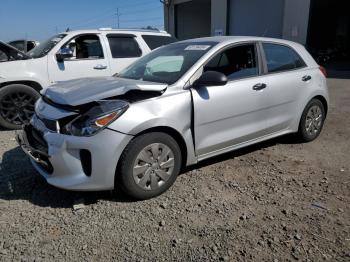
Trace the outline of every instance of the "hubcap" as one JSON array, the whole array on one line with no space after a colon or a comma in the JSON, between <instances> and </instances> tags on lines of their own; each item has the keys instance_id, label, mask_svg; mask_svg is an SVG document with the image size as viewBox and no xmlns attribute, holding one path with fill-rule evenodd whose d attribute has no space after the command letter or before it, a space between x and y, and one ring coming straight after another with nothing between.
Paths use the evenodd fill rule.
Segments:
<instances>
[{"instance_id":1,"label":"hubcap","mask_svg":"<svg viewBox=\"0 0 350 262\"><path fill-rule=\"evenodd\" d=\"M322 111L320 107L316 105L313 105L309 110L307 114L306 119L305 127L307 134L311 136L315 136L320 131L322 124L323 118Z\"/></svg>"},{"instance_id":2,"label":"hubcap","mask_svg":"<svg viewBox=\"0 0 350 262\"><path fill-rule=\"evenodd\" d=\"M174 168L174 153L169 147L164 144L160 143L155 143L145 147L138 155L134 163L133 172L133 177L136 184L140 187L145 190L155 190L162 186L171 176L173 172Z\"/></svg>"},{"instance_id":3,"label":"hubcap","mask_svg":"<svg viewBox=\"0 0 350 262\"><path fill-rule=\"evenodd\" d=\"M0 113L3 118L8 122L12 124L19 125L27 123L34 113L34 109L35 99L30 95L23 92L19 91L17 92L12 92L5 96L3 98L0 102Z\"/></svg>"}]
</instances>

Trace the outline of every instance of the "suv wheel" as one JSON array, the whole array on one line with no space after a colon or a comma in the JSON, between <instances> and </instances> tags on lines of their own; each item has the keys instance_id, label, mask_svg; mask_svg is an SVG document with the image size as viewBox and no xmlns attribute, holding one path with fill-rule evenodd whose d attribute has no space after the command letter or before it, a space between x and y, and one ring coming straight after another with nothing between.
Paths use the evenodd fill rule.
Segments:
<instances>
[{"instance_id":1,"label":"suv wheel","mask_svg":"<svg viewBox=\"0 0 350 262\"><path fill-rule=\"evenodd\" d=\"M11 84L0 89L0 126L10 129L19 129L24 124L28 122L34 113L34 105L36 101L40 96L38 92L31 87L26 85L20 84Z\"/></svg>"},{"instance_id":2,"label":"suv wheel","mask_svg":"<svg viewBox=\"0 0 350 262\"><path fill-rule=\"evenodd\" d=\"M175 140L170 136L164 133L155 132L153 133L148 133L137 137L131 141L124 151L120 160L120 165L118 179L123 190L128 195L137 199L148 199L159 195L165 191L175 182L176 178L180 171L182 158L179 146Z\"/></svg>"},{"instance_id":3,"label":"suv wheel","mask_svg":"<svg viewBox=\"0 0 350 262\"><path fill-rule=\"evenodd\" d=\"M312 141L318 137L323 127L324 122L325 118L325 112L324 107L321 101L317 99L312 99L307 105L304 110L300 121L298 134L301 139L306 142L308 142Z\"/></svg>"}]
</instances>

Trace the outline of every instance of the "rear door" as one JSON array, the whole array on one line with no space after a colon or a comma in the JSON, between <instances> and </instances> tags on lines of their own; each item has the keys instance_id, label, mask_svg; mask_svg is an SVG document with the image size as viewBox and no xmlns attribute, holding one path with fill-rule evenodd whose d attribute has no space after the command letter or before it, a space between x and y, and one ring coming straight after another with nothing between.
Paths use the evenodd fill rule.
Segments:
<instances>
[{"instance_id":1,"label":"rear door","mask_svg":"<svg viewBox=\"0 0 350 262\"><path fill-rule=\"evenodd\" d=\"M106 36L109 47L110 57L110 65L112 74L118 73L125 68L142 56L146 51L141 49L138 43L136 36L132 34L107 34Z\"/></svg>"},{"instance_id":2,"label":"rear door","mask_svg":"<svg viewBox=\"0 0 350 262\"><path fill-rule=\"evenodd\" d=\"M73 50L73 57L60 62L57 61L55 56L48 56L48 69L49 77L51 82L62 81L78 78L108 76L112 74L108 65L108 60L106 54L106 50L100 34L83 34L74 37L60 47L67 47Z\"/></svg>"},{"instance_id":3,"label":"rear door","mask_svg":"<svg viewBox=\"0 0 350 262\"><path fill-rule=\"evenodd\" d=\"M289 46L276 43L264 42L260 45L263 54L265 67L265 74L263 78L263 81L266 87L261 98L263 103L267 106L266 118L265 120L267 130L270 134L282 131L290 128L292 122L295 118L298 106L299 96L303 94L303 90L309 85L312 79L307 79L308 76L306 64L293 48Z\"/></svg>"}]
</instances>

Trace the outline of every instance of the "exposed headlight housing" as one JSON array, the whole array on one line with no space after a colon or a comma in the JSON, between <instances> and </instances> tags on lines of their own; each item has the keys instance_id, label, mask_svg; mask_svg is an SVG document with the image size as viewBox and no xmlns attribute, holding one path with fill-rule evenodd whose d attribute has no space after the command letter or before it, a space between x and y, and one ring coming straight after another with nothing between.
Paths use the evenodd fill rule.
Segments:
<instances>
[{"instance_id":1,"label":"exposed headlight housing","mask_svg":"<svg viewBox=\"0 0 350 262\"><path fill-rule=\"evenodd\" d=\"M120 100L102 100L96 101L97 105L94 106L85 113L77 117L67 124L61 131L62 133L75 136L90 136L94 135L106 127L118 118L128 109L129 105L126 101Z\"/></svg>"}]
</instances>

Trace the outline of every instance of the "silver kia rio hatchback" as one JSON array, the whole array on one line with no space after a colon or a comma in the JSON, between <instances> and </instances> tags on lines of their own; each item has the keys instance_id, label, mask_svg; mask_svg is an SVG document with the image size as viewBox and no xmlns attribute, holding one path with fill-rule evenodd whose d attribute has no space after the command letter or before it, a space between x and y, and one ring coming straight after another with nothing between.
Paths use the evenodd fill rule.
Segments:
<instances>
[{"instance_id":1,"label":"silver kia rio hatchback","mask_svg":"<svg viewBox=\"0 0 350 262\"><path fill-rule=\"evenodd\" d=\"M79 79L58 83L41 91L41 97L35 105L35 115L17 136L18 142L36 169L50 184L63 189L84 191L109 190L119 187L127 194L138 199L147 199L161 194L171 186L182 169L205 159L285 134L296 133L302 141L312 141L320 134L328 110L328 94L324 69L318 65L302 45L293 42L268 38L248 37L210 37L183 41L159 48L135 62L119 74L112 77Z\"/></svg>"}]
</instances>

